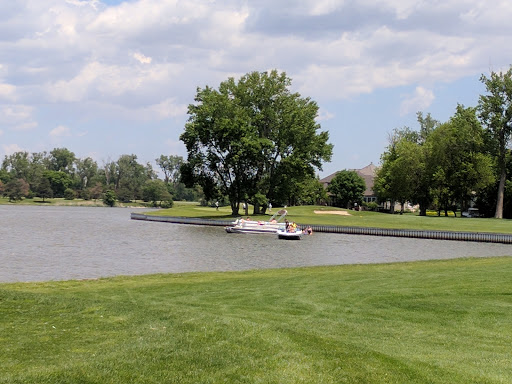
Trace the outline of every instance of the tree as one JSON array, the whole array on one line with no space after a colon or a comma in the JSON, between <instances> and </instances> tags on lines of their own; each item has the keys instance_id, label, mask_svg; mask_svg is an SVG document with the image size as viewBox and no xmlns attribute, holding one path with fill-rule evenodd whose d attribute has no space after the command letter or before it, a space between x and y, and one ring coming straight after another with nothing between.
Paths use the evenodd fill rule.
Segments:
<instances>
[{"instance_id":1,"label":"tree","mask_svg":"<svg viewBox=\"0 0 512 384\"><path fill-rule=\"evenodd\" d=\"M4 193L9 197L9 201L16 201L21 200L29 194L29 184L25 180L21 179L13 179L6 184Z\"/></svg>"},{"instance_id":2,"label":"tree","mask_svg":"<svg viewBox=\"0 0 512 384\"><path fill-rule=\"evenodd\" d=\"M328 192L333 195L338 205L343 207L348 208L354 203L361 204L366 187L364 179L361 177L354 171L343 170L337 173L331 181L328 187Z\"/></svg>"},{"instance_id":3,"label":"tree","mask_svg":"<svg viewBox=\"0 0 512 384\"><path fill-rule=\"evenodd\" d=\"M71 176L66 173L62 171L56 171L48 170L44 171L42 177L46 178L49 180L51 188L53 192L56 197L64 197L64 191L72 185L72 180Z\"/></svg>"},{"instance_id":4,"label":"tree","mask_svg":"<svg viewBox=\"0 0 512 384\"><path fill-rule=\"evenodd\" d=\"M98 165L92 158L88 157L84 159L76 159L75 163L76 165L76 175L78 179L78 189L85 190L89 185L93 185L97 181L98 175Z\"/></svg>"},{"instance_id":5,"label":"tree","mask_svg":"<svg viewBox=\"0 0 512 384\"><path fill-rule=\"evenodd\" d=\"M37 196L42 198L44 203L46 197L47 198L52 198L53 196L53 191L51 187L49 179L45 177L41 177L39 182L36 187L34 191L36 195Z\"/></svg>"},{"instance_id":6,"label":"tree","mask_svg":"<svg viewBox=\"0 0 512 384\"><path fill-rule=\"evenodd\" d=\"M50 170L63 172L71 176L74 172L74 163L76 158L74 153L65 148L54 148L50 153L50 164L49 168Z\"/></svg>"},{"instance_id":7,"label":"tree","mask_svg":"<svg viewBox=\"0 0 512 384\"><path fill-rule=\"evenodd\" d=\"M497 198L495 214L495 218L503 218L503 210L505 187L507 175L507 145L510 139L512 131L512 67L506 72L492 72L489 78L482 74L480 81L486 86L487 94L480 96L478 108L479 112L479 116L487 127L487 131L492 143L492 152L495 157L496 155L497 163L499 184L497 194Z\"/></svg>"},{"instance_id":8,"label":"tree","mask_svg":"<svg viewBox=\"0 0 512 384\"><path fill-rule=\"evenodd\" d=\"M162 155L157 159L155 160L157 164L161 169L164 174L164 181L166 184L171 183L174 185L178 183L180 178L180 168L184 161L182 156L172 156L174 155L166 156Z\"/></svg>"},{"instance_id":9,"label":"tree","mask_svg":"<svg viewBox=\"0 0 512 384\"><path fill-rule=\"evenodd\" d=\"M13 178L26 180L29 179L30 153L24 151L20 151L4 157L2 164L2 169L10 173Z\"/></svg>"},{"instance_id":10,"label":"tree","mask_svg":"<svg viewBox=\"0 0 512 384\"><path fill-rule=\"evenodd\" d=\"M423 153L425 148L410 140L410 136L402 136L398 130L396 135L402 137L393 139L392 143L381 157L382 165L377 171L376 178L374 182L374 190L381 201L391 200L392 204L392 212L394 209L394 202L399 202L401 206L401 214L404 210L404 206L407 201L412 202L418 199L418 187L425 171L425 165Z\"/></svg>"},{"instance_id":11,"label":"tree","mask_svg":"<svg viewBox=\"0 0 512 384\"><path fill-rule=\"evenodd\" d=\"M171 195L167 190L166 184L161 180L147 180L143 188L143 197L144 201L151 201L154 207L158 206L158 202L164 201L168 201L171 199Z\"/></svg>"},{"instance_id":12,"label":"tree","mask_svg":"<svg viewBox=\"0 0 512 384\"><path fill-rule=\"evenodd\" d=\"M446 123L442 124L433 131L429 138L431 142L433 165L432 163L433 180L431 188L434 197L437 201L439 210L443 209L446 217L448 209L455 211L458 206L464 211L474 196L495 181L492 169L492 158L485 153L484 131L477 117L475 108L466 108L462 105L458 105L454 116Z\"/></svg>"},{"instance_id":13,"label":"tree","mask_svg":"<svg viewBox=\"0 0 512 384\"><path fill-rule=\"evenodd\" d=\"M137 156L133 154L131 155L121 155L116 164L114 179L116 194L119 199L124 202L128 202L134 199L140 199L142 196L142 188L146 180L150 179L153 175L152 171L137 162Z\"/></svg>"},{"instance_id":14,"label":"tree","mask_svg":"<svg viewBox=\"0 0 512 384\"><path fill-rule=\"evenodd\" d=\"M111 207L113 207L114 206L117 199L117 197L114 191L110 190L107 190L104 195L103 199L103 203L108 206Z\"/></svg>"},{"instance_id":15,"label":"tree","mask_svg":"<svg viewBox=\"0 0 512 384\"><path fill-rule=\"evenodd\" d=\"M329 161L332 153L332 145L328 143L328 132L317 132L320 128L315 119L318 113L318 105L308 98L302 98L299 94L290 92L291 81L285 74L274 71L261 73L253 72L245 75L237 83L232 77L221 83L218 91L208 87L202 89L198 88L194 104L189 105L189 119L180 138L185 143L188 153L187 163L181 167L182 178L189 187L194 183L201 185L207 198L219 193L228 197L233 215L237 215L241 202L262 195L273 201L282 199L287 190L280 190L284 176L288 176L289 187L314 176L315 168L320 169L324 161ZM259 213L260 205L254 205L255 213Z\"/></svg>"},{"instance_id":16,"label":"tree","mask_svg":"<svg viewBox=\"0 0 512 384\"><path fill-rule=\"evenodd\" d=\"M96 201L97 199L101 197L101 195L103 192L103 186L100 184L102 183L97 182L94 187L89 188L91 198L92 198Z\"/></svg>"}]
</instances>

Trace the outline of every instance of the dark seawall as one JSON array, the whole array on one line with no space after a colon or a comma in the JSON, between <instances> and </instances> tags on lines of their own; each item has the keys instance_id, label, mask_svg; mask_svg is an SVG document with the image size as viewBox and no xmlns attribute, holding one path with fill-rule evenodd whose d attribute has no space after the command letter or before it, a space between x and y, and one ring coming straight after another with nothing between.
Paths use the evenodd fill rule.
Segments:
<instances>
[{"instance_id":1,"label":"dark seawall","mask_svg":"<svg viewBox=\"0 0 512 384\"><path fill-rule=\"evenodd\" d=\"M447 240L481 242L512 244L512 235L508 234L461 232L396 229L371 228L359 227L330 226L320 225L310 225L314 232L335 233L359 235L383 236L413 238ZM179 224L205 225L212 226L227 226L232 224L232 221L195 218L158 216L148 215L136 213L131 213L131 219L136 220L164 222ZM309 225L307 224L298 223L303 228Z\"/></svg>"}]
</instances>

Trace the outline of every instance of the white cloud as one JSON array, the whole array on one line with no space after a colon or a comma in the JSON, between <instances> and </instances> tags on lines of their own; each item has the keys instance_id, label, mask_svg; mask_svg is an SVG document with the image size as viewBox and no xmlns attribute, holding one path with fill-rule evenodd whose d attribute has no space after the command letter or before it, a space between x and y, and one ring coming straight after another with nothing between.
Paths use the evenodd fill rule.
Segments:
<instances>
[{"instance_id":1,"label":"white cloud","mask_svg":"<svg viewBox=\"0 0 512 384\"><path fill-rule=\"evenodd\" d=\"M400 107L400 115L405 115L409 113L424 110L431 105L435 98L433 91L424 88L420 86L415 88L414 94L405 96L406 100L403 101Z\"/></svg>"},{"instance_id":2,"label":"white cloud","mask_svg":"<svg viewBox=\"0 0 512 384\"><path fill-rule=\"evenodd\" d=\"M165 118L181 116L186 115L188 106L184 104L177 104L175 98L169 98L157 104L151 106L147 108L148 112L155 114L161 118Z\"/></svg>"},{"instance_id":3,"label":"white cloud","mask_svg":"<svg viewBox=\"0 0 512 384\"><path fill-rule=\"evenodd\" d=\"M144 64L150 64L152 60L152 58L151 57L147 57L144 55L139 53L135 53L134 52L133 57L141 63Z\"/></svg>"},{"instance_id":4,"label":"white cloud","mask_svg":"<svg viewBox=\"0 0 512 384\"><path fill-rule=\"evenodd\" d=\"M4 100L14 101L16 98L16 88L15 86L10 84L0 83L0 99L6 99Z\"/></svg>"},{"instance_id":5,"label":"white cloud","mask_svg":"<svg viewBox=\"0 0 512 384\"><path fill-rule=\"evenodd\" d=\"M71 135L71 131L70 128L67 127L62 125L57 126L57 127L50 131L49 135L53 137L60 137L69 136Z\"/></svg>"},{"instance_id":6,"label":"white cloud","mask_svg":"<svg viewBox=\"0 0 512 384\"><path fill-rule=\"evenodd\" d=\"M15 105L6 105L0 106L0 123L14 131L25 131L30 130L38 126L37 122L33 121L32 117L33 111L33 107L25 105Z\"/></svg>"}]
</instances>

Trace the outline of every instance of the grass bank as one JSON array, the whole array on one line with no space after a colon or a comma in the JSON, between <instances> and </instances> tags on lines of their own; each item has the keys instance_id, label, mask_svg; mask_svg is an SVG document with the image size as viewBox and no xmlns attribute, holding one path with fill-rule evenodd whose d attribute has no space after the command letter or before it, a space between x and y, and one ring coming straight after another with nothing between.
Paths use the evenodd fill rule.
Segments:
<instances>
[{"instance_id":1,"label":"grass bank","mask_svg":"<svg viewBox=\"0 0 512 384\"><path fill-rule=\"evenodd\" d=\"M43 200L43 199L37 197L32 199L24 198L23 200L14 202L10 202L8 198L0 197L0 205L24 205L47 206L75 206L98 207L105 207L105 205L101 199L93 200L87 200L79 199L67 200L63 198L51 198ZM147 208L148 204L141 201L134 201L136 202L124 203L116 202L116 206L121 207L142 207Z\"/></svg>"},{"instance_id":2,"label":"grass bank","mask_svg":"<svg viewBox=\"0 0 512 384\"><path fill-rule=\"evenodd\" d=\"M296 207L287 207L289 220L304 224L367 227L398 229L435 230L448 231L477 232L506 233L512 233L512 221L504 219L451 217L438 217L434 214L422 217L413 213L401 215L394 215L376 212L364 211L349 211L333 207L315 206L298 206ZM203 207L196 203L186 203L176 202L174 207L170 209L160 210L148 213L154 215L164 216L195 217L211 219L232 220L230 207L222 207L217 210L211 207ZM270 214L255 216L251 215L251 219L260 220L268 219ZM332 212L328 214L314 213L316 211ZM279 208L273 208L272 213L276 212ZM342 215L333 212L345 213Z\"/></svg>"},{"instance_id":3,"label":"grass bank","mask_svg":"<svg viewBox=\"0 0 512 384\"><path fill-rule=\"evenodd\" d=\"M375 265L361 265L223 273L209 273L121 277L88 281L0 284L0 383L355 383L512 383L512 315L512 258L490 258Z\"/></svg>"}]
</instances>

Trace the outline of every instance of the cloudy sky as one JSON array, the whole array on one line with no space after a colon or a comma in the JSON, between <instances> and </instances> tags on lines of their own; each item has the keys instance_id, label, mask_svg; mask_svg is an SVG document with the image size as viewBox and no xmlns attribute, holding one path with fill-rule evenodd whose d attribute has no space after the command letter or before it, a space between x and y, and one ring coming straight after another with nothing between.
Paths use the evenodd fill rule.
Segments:
<instances>
[{"instance_id":1,"label":"cloudy sky","mask_svg":"<svg viewBox=\"0 0 512 384\"><path fill-rule=\"evenodd\" d=\"M378 164L391 130L405 126L417 129L416 111L431 112L434 118L444 122L454 114L457 103L476 107L479 95L486 92L479 80L481 74L508 69L512 61L512 3L508 0L304 0L298 1L168 0L17 0L0 2L0 158L20 150L32 152L49 151L57 147L66 147L82 158L90 156L100 163L117 159L122 154L136 154L141 162L153 161L162 154L186 156L186 151L179 139L187 119L187 105L192 103L197 87L216 87L230 76L237 78L249 72L276 69L286 72L292 80L292 90L316 100L320 107L318 122L329 132L334 151L332 162L325 164L321 177L341 169L363 167L371 162Z\"/></svg>"}]
</instances>

